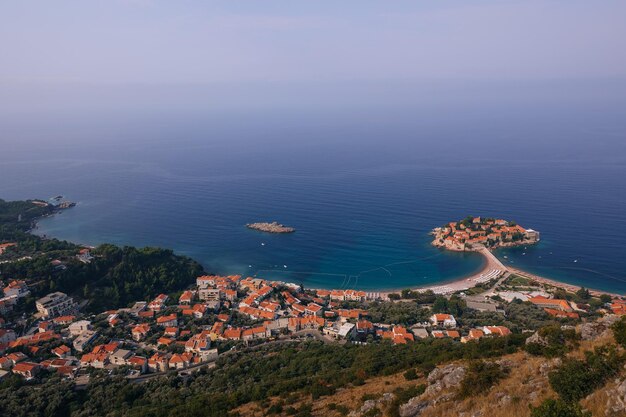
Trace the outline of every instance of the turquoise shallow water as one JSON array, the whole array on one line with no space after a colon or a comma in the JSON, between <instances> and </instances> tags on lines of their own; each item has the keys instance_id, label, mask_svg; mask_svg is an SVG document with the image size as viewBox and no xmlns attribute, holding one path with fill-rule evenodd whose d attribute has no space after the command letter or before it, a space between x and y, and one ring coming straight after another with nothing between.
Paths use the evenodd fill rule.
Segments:
<instances>
[{"instance_id":1,"label":"turquoise shallow water","mask_svg":"<svg viewBox=\"0 0 626 417\"><path fill-rule=\"evenodd\" d=\"M480 270L483 260L476 254L445 253L430 246L429 230L441 224L470 215L499 216L541 231L543 241L534 247L498 251L504 261L538 274L609 291L626 292L626 126L625 107L595 102L538 106L525 100L511 102L503 99L463 113L458 105L449 105L442 114L432 111L421 118L409 111L332 109L328 111L257 110L222 119L191 114L145 115L122 123L120 114L92 115L88 121L66 117L33 125L0 118L0 125L14 137L0 155L0 198L14 199L63 195L79 203L76 208L40 222L38 233L88 244L109 243L171 247L202 262L208 270L219 273L238 273L303 283L307 286L332 288L391 289L451 280ZM297 228L296 234L270 235L245 229L246 222L275 220Z\"/></svg>"}]
</instances>

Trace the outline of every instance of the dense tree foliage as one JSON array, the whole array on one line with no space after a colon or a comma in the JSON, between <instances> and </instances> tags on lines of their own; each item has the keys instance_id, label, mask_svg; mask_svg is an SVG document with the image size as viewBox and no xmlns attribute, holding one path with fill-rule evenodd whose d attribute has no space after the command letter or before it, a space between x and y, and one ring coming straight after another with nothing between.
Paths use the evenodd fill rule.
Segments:
<instances>
[{"instance_id":1,"label":"dense tree foliage","mask_svg":"<svg viewBox=\"0 0 626 417\"><path fill-rule=\"evenodd\" d=\"M421 322L427 321L431 313L427 309L420 307L417 303L408 301L406 302L379 302L368 304L368 313L372 321L376 323L393 323L408 326Z\"/></svg>"},{"instance_id":2,"label":"dense tree foliage","mask_svg":"<svg viewBox=\"0 0 626 417\"><path fill-rule=\"evenodd\" d=\"M92 300L89 308L95 311L101 311L106 308L125 306L137 300L148 299L160 293L167 293L179 290L193 283L196 277L203 273L202 267L196 262L189 258L176 255L171 250L156 248L143 248L125 247L121 248L111 245L103 245L94 250L95 260L89 264L84 264L68 270L59 277L59 288L71 288L82 287L84 296Z\"/></svg>"},{"instance_id":3,"label":"dense tree foliage","mask_svg":"<svg viewBox=\"0 0 626 417\"><path fill-rule=\"evenodd\" d=\"M467 309L467 304L463 299L456 295L452 295L449 299L443 296L437 296L433 302L432 311L435 313L446 313L451 314L457 317L462 316Z\"/></svg>"},{"instance_id":4,"label":"dense tree foliage","mask_svg":"<svg viewBox=\"0 0 626 417\"><path fill-rule=\"evenodd\" d=\"M40 416L65 416L70 415L70 405L78 399L74 391L71 383L63 381L58 378L50 378L45 383L36 385L27 383L20 377L16 376L12 376L0 385L0 415L15 417Z\"/></svg>"},{"instance_id":5,"label":"dense tree foliage","mask_svg":"<svg viewBox=\"0 0 626 417\"><path fill-rule=\"evenodd\" d=\"M420 304L431 304L436 300L436 296L432 290L422 291L414 291L410 289L403 289L399 295L397 293L397 299L411 299L415 301Z\"/></svg>"}]
</instances>

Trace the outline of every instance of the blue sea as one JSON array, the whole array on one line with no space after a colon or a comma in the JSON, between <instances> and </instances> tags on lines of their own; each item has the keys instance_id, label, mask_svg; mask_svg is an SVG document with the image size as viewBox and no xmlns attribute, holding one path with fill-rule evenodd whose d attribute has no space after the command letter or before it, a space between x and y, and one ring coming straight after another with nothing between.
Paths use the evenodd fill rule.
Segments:
<instances>
[{"instance_id":1,"label":"blue sea","mask_svg":"<svg viewBox=\"0 0 626 417\"><path fill-rule=\"evenodd\" d=\"M540 245L497 251L500 260L533 273L602 290L626 293L626 89L623 82L565 82L447 83L439 81L428 84L359 83L303 85L159 86L61 86L46 88L4 87L0 107L0 199L48 198L60 194L79 204L74 208L40 222L37 233L91 245L107 242L123 245L170 247L201 262L209 272L248 275L301 283L311 288L356 288L371 291L402 288L451 280L480 270L484 262L479 255L444 252L430 246L430 229L469 215L502 217L542 232ZM246 229L245 223L274 220L298 229L291 235L271 235Z\"/></svg>"}]
</instances>

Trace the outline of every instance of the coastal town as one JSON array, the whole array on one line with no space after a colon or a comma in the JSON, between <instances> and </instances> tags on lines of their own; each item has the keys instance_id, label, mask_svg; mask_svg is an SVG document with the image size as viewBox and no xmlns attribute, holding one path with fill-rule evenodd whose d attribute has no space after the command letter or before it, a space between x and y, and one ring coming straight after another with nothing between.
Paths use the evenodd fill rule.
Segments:
<instances>
[{"instance_id":1,"label":"coastal town","mask_svg":"<svg viewBox=\"0 0 626 417\"><path fill-rule=\"evenodd\" d=\"M374 303L406 302L399 293L372 300L365 292L351 289L319 290L305 290L299 285L250 277L205 275L197 278L193 286L177 294L161 294L149 300L139 300L129 307L106 311L96 314L82 314L79 302L65 293L54 292L36 300L36 311L11 321L13 307L30 294L29 282L4 277L3 297L0 301L1 326L0 331L0 379L11 373L30 379L52 372L85 383L89 380L90 369L121 370L130 378L140 378L144 375L197 369L202 366L214 364L218 357L235 349L263 343L278 343L282 340L315 338L326 343L379 343L406 344L429 338L450 338L464 344L484 338L508 336L513 331L506 326L490 323L478 326L468 325L452 314L437 312L435 298L424 306L433 312L423 321L407 326L403 323L373 322L367 308ZM509 280L494 288L486 284L482 302L472 302L475 298L460 294L468 307L503 314L505 305L516 302L525 302L555 318L576 321L590 313L590 305L555 297L555 290L515 276L520 286ZM614 297L594 309L594 313L626 315L626 301ZM83 248L75 256L82 262L91 262L90 248ZM435 296L430 290L420 294Z\"/></svg>"},{"instance_id":2,"label":"coastal town","mask_svg":"<svg viewBox=\"0 0 626 417\"><path fill-rule=\"evenodd\" d=\"M515 223L501 219L474 217L470 216L458 222L450 222L442 227L435 228L431 233L434 237L432 244L437 247L443 248L453 251L473 251L478 250L482 247L493 249L501 247L508 247L537 244L540 239L540 232L530 229L526 229Z\"/></svg>"},{"instance_id":3,"label":"coastal town","mask_svg":"<svg viewBox=\"0 0 626 417\"><path fill-rule=\"evenodd\" d=\"M114 381L147 386L160 378L199 379L228 368L229 363L268 352L289 352L293 349L347 349L379 349L387 355L381 366L392 366L395 351L419 355L420 350L460 352L493 349L499 346L523 346L527 352L541 352L547 342L542 335L545 329L583 329L603 320L614 322L626 314L626 298L544 279L503 265L485 245L478 250L488 261L479 273L451 283L396 291L368 292L351 288L321 289L255 276L207 274L198 263L160 248L120 248L110 245L92 247L40 238L29 233L36 218L55 212L59 207L27 201L11 205L0 201L0 208L22 214L9 216L0 252L0 383L10 386L40 387L63 382L69 390L79 391ZM509 222L506 227L524 233Z\"/></svg>"}]
</instances>

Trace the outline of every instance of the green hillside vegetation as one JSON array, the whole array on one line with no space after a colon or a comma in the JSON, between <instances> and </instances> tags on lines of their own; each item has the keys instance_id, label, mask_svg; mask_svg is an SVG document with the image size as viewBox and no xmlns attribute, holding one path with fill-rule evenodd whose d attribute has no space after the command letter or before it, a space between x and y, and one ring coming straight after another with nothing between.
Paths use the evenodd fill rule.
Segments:
<instances>
[{"instance_id":1,"label":"green hillside vegetation","mask_svg":"<svg viewBox=\"0 0 626 417\"><path fill-rule=\"evenodd\" d=\"M319 342L300 343L287 346L283 344L269 345L255 351L248 350L221 356L215 369L200 371L185 380L178 376L161 377L142 384L134 384L121 377L96 379L83 391L72 391L71 385L52 378L37 386L29 386L17 378L4 383L4 389L0 389L0 415L23 416L34 414L53 416L175 416L227 416L229 411L240 405L253 401L262 401L277 395L287 402L292 395L310 395L313 399L332 394L339 388L351 385L362 385L367 378L397 373L417 368L420 373L428 372L438 364L457 359L479 359L499 356L517 351L523 345L525 338L519 334L507 337L482 340L478 343L461 344L446 340L430 340L420 343L398 346L385 343L362 346L350 345L326 345ZM46 392L47 403L40 402L42 391Z\"/></svg>"},{"instance_id":2,"label":"green hillside vegetation","mask_svg":"<svg viewBox=\"0 0 626 417\"><path fill-rule=\"evenodd\" d=\"M9 248L2 258L15 261L0 264L0 276L15 279L26 279L31 287L32 296L23 303L32 303L32 298L40 297L52 291L63 291L75 297L89 300L87 310L97 312L107 309L125 307L135 301L149 299L161 293L168 293L181 290L192 284L196 277L204 273L202 266L190 258L174 254L170 249L150 248L118 247L107 243L92 250L94 260L86 265L75 258L80 246L55 239L45 239L29 233L33 221L41 216L55 213L53 208L34 205L31 201L7 202L0 199L0 242L15 242L18 246ZM56 259L61 260L67 269L56 269L50 262ZM30 258L17 261L17 257L25 256Z\"/></svg>"}]
</instances>

